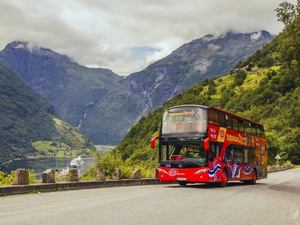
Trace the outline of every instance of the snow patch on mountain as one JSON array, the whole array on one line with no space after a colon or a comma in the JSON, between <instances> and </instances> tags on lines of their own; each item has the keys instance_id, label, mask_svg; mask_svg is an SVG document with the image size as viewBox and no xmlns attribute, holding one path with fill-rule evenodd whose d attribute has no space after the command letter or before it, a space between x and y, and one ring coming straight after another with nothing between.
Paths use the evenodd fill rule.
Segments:
<instances>
[{"instance_id":1,"label":"snow patch on mountain","mask_svg":"<svg viewBox=\"0 0 300 225\"><path fill-rule=\"evenodd\" d=\"M252 41L257 41L261 36L262 35L261 32L253 32L255 33L251 34L250 39Z\"/></svg>"},{"instance_id":2,"label":"snow patch on mountain","mask_svg":"<svg viewBox=\"0 0 300 225\"><path fill-rule=\"evenodd\" d=\"M16 45L13 47L16 49L25 49L32 53L34 51L36 51L40 49L37 45L32 42L16 42Z\"/></svg>"},{"instance_id":3,"label":"snow patch on mountain","mask_svg":"<svg viewBox=\"0 0 300 225\"><path fill-rule=\"evenodd\" d=\"M207 48L212 51L214 52L220 49L221 47L215 44L211 44L213 43L209 44L208 44Z\"/></svg>"}]
</instances>

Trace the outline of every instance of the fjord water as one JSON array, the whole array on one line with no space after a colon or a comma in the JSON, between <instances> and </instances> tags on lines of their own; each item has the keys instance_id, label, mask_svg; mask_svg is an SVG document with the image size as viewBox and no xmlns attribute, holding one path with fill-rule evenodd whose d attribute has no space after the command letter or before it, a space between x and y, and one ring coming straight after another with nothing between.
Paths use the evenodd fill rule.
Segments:
<instances>
[{"instance_id":1,"label":"fjord water","mask_svg":"<svg viewBox=\"0 0 300 225\"><path fill-rule=\"evenodd\" d=\"M32 169L37 173L37 177L39 180L42 176L42 172L50 168L55 169L59 169L57 170L61 171L67 167L70 166L70 163L73 158L67 157L59 157L57 158L35 158L23 159L15 160L0 166L0 171L2 171L6 173L8 173L19 168L23 168ZM79 171L79 176L83 175L85 171L94 165L94 159L90 157L88 158L83 158L83 165L79 168L78 173Z\"/></svg>"}]
</instances>

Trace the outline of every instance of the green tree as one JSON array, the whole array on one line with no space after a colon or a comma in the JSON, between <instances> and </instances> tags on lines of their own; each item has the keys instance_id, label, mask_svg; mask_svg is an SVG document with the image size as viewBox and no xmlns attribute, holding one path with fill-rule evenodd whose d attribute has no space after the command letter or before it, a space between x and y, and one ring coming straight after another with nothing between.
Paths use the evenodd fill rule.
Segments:
<instances>
[{"instance_id":1,"label":"green tree","mask_svg":"<svg viewBox=\"0 0 300 225\"><path fill-rule=\"evenodd\" d=\"M286 1L279 4L279 7L275 9L275 10L277 14L278 21L283 22L286 26L293 23L296 17L299 15L300 11L300 1L298 0L296 4L291 3Z\"/></svg>"},{"instance_id":2,"label":"green tree","mask_svg":"<svg viewBox=\"0 0 300 225\"><path fill-rule=\"evenodd\" d=\"M297 69L299 69L300 53L300 0L298 0L296 4L288 3L290 2L285 2L281 3L277 9L275 10L277 13L278 20L284 23L285 25L285 30L283 38L284 39L281 43L281 46L280 46L282 58L287 62L290 67L292 64L296 64Z\"/></svg>"}]
</instances>

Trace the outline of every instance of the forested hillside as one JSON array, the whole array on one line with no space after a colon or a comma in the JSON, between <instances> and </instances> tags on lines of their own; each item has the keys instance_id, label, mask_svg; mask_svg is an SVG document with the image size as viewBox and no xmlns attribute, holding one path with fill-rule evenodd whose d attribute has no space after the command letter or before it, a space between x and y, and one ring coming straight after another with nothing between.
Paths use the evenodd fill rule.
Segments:
<instances>
[{"instance_id":1,"label":"forested hillside","mask_svg":"<svg viewBox=\"0 0 300 225\"><path fill-rule=\"evenodd\" d=\"M51 107L45 100L41 98L29 87L22 82L15 73L14 73L0 61L0 154L0 162L22 156L33 152L33 149L31 145L31 140L37 140L50 139L53 133L55 133L55 129L52 123L52 119L49 113L53 113L53 109Z\"/></svg>"},{"instance_id":2,"label":"forested hillside","mask_svg":"<svg viewBox=\"0 0 300 225\"><path fill-rule=\"evenodd\" d=\"M13 72L7 66L0 62L0 163L11 159L20 158L36 153L42 153L35 150L46 150L45 143L58 144L63 144L70 151L74 149L94 149L94 147L78 130L73 128L69 125L53 117L54 110L52 106L44 99L38 95L18 77L18 75ZM44 155L48 155L49 152L44 152ZM44 147L40 147L42 143Z\"/></svg>"},{"instance_id":3,"label":"forested hillside","mask_svg":"<svg viewBox=\"0 0 300 225\"><path fill-rule=\"evenodd\" d=\"M292 6L288 3L283 3L277 10L278 17L280 21L284 22L285 28L282 33L262 49L258 51L245 62L239 65L225 76L199 83L165 103L164 106L144 117L133 127L115 151L112 158L121 158L127 165L138 164L149 168L154 165L153 161L156 159L157 151L152 151L148 146L150 138L158 131L162 116L163 111L167 108L171 106L183 104L199 104L218 107L252 119L263 123L265 128L268 141L269 155L269 162L274 161L274 156L278 153L286 160L290 160L294 163L300 163L300 61L300 5L294 6L294 10L289 10Z\"/></svg>"}]
</instances>

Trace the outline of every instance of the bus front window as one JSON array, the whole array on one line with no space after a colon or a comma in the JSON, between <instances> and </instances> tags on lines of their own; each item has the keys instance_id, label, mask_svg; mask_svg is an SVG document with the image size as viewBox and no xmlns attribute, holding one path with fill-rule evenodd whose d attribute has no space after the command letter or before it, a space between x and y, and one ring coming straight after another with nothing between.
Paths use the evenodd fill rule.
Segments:
<instances>
[{"instance_id":1,"label":"bus front window","mask_svg":"<svg viewBox=\"0 0 300 225\"><path fill-rule=\"evenodd\" d=\"M199 107L191 106L184 106L176 108L168 110L164 113L162 127L162 135L181 136L187 136L195 134L201 134L206 133L207 129L207 109Z\"/></svg>"},{"instance_id":2,"label":"bus front window","mask_svg":"<svg viewBox=\"0 0 300 225\"><path fill-rule=\"evenodd\" d=\"M195 146L177 146L175 145L171 153L170 158L172 160L192 161L197 161L202 164L205 164L207 160L206 159L206 153L202 148Z\"/></svg>"}]
</instances>

